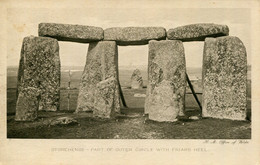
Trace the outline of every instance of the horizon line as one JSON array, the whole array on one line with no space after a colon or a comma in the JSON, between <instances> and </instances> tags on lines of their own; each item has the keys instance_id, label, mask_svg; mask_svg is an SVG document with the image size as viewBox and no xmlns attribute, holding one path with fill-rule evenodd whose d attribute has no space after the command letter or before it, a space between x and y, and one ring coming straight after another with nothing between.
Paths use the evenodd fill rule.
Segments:
<instances>
[{"instance_id":1,"label":"horizon line","mask_svg":"<svg viewBox=\"0 0 260 165\"><path fill-rule=\"evenodd\" d=\"M85 65L76 65L78 66L72 65L65 65L60 67L85 67ZM117 67L123 67L121 66L125 67L138 66L149 66L147 65L120 65ZM7 68L12 67L19 67L19 65L7 65ZM202 66L185 66L188 68L194 67L198 68L201 67L202 69ZM246 65L249 66L251 66L251 64Z\"/></svg>"}]
</instances>

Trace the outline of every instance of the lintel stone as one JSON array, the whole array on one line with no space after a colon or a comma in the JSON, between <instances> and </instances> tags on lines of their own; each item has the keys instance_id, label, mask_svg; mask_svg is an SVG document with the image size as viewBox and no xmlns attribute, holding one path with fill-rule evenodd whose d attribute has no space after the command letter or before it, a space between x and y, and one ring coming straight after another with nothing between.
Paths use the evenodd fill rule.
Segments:
<instances>
[{"instance_id":1,"label":"lintel stone","mask_svg":"<svg viewBox=\"0 0 260 165\"><path fill-rule=\"evenodd\" d=\"M64 24L50 23L40 23L38 28L38 32L39 36L45 36L55 38L60 41L68 41L75 42L86 43L103 40L104 36L104 32L102 28L98 27L81 25Z\"/></svg>"},{"instance_id":2,"label":"lintel stone","mask_svg":"<svg viewBox=\"0 0 260 165\"><path fill-rule=\"evenodd\" d=\"M177 27L178 28L169 29L167 33L167 38L170 40L180 40L184 42L185 41L204 41L206 37L213 37L228 36L229 34L229 29L227 25L222 25L210 23L203 23L199 24L193 24Z\"/></svg>"},{"instance_id":3,"label":"lintel stone","mask_svg":"<svg viewBox=\"0 0 260 165\"><path fill-rule=\"evenodd\" d=\"M166 38L166 32L165 28L161 27L112 27L114 28L109 28L104 30L104 40L111 41L116 41L118 45L124 46L131 45L142 45L149 44L147 43L151 40L165 40Z\"/></svg>"}]
</instances>

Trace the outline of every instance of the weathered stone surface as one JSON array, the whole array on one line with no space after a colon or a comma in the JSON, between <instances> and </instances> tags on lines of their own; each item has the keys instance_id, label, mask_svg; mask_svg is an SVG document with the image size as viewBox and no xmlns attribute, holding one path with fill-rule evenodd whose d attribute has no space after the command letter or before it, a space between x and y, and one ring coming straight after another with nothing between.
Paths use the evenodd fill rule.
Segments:
<instances>
[{"instance_id":1,"label":"weathered stone surface","mask_svg":"<svg viewBox=\"0 0 260 165\"><path fill-rule=\"evenodd\" d=\"M142 89L143 87L143 81L142 77L141 72L139 69L135 69L131 77L131 88L134 89Z\"/></svg>"},{"instance_id":2,"label":"weathered stone surface","mask_svg":"<svg viewBox=\"0 0 260 165\"><path fill-rule=\"evenodd\" d=\"M15 120L18 121L32 121L36 119L37 117L37 113L39 105L40 91L39 89L31 87L27 87L29 88L23 88L19 93L18 100L17 98L16 111Z\"/></svg>"},{"instance_id":3,"label":"weathered stone surface","mask_svg":"<svg viewBox=\"0 0 260 165\"><path fill-rule=\"evenodd\" d=\"M206 37L214 37L225 36L229 35L229 29L227 25L221 25L209 23L204 23L202 24L194 24L178 27L173 29L169 29L167 33L167 38L170 40L193 41L204 41Z\"/></svg>"},{"instance_id":4,"label":"weathered stone surface","mask_svg":"<svg viewBox=\"0 0 260 165\"><path fill-rule=\"evenodd\" d=\"M116 81L115 93L114 102L115 111L119 113L120 111L120 103L118 79L118 51L116 43L113 41L101 41L99 42L90 43L87 56L85 68L81 78L79 93L76 112L85 111L93 111L94 107L95 94L98 83L111 77L114 77Z\"/></svg>"},{"instance_id":5,"label":"weathered stone surface","mask_svg":"<svg viewBox=\"0 0 260 165\"><path fill-rule=\"evenodd\" d=\"M98 83L96 86L94 103L93 116L96 117L107 118L111 118L115 117L115 109L114 104L116 84L117 82L115 78L113 77L112 77Z\"/></svg>"},{"instance_id":6,"label":"weathered stone surface","mask_svg":"<svg viewBox=\"0 0 260 165\"><path fill-rule=\"evenodd\" d=\"M68 41L84 43L88 43L90 42L102 40L104 37L104 32L102 28L98 27L91 26L77 25L66 24L46 23L40 23L38 28L38 32L39 36L45 36L55 38L58 40L63 41Z\"/></svg>"},{"instance_id":7,"label":"weathered stone surface","mask_svg":"<svg viewBox=\"0 0 260 165\"><path fill-rule=\"evenodd\" d=\"M164 40L166 37L166 30L162 27L123 27L125 28L119 27L112 27L114 28L109 28L104 30L104 40L115 41L116 41L118 45L123 45L121 46L130 45L142 45L149 44L147 43L151 40Z\"/></svg>"},{"instance_id":8,"label":"weathered stone surface","mask_svg":"<svg viewBox=\"0 0 260 165\"><path fill-rule=\"evenodd\" d=\"M184 111L186 79L185 73L186 71L184 49L183 45L181 41L174 40L170 41L150 41L149 44L148 70L148 83L147 96L145 102L145 113L149 113L149 119L159 121L175 121L177 116Z\"/></svg>"},{"instance_id":9,"label":"weathered stone surface","mask_svg":"<svg viewBox=\"0 0 260 165\"><path fill-rule=\"evenodd\" d=\"M149 84L149 79L148 77L148 82L146 92L145 102L144 109L144 114L149 114L149 107L150 105L149 106L150 102L150 95L152 91L150 90L152 90L151 87L150 82Z\"/></svg>"},{"instance_id":10,"label":"weathered stone surface","mask_svg":"<svg viewBox=\"0 0 260 165\"><path fill-rule=\"evenodd\" d=\"M17 93L17 97L20 91L24 88L31 87L39 88L41 92L41 98L39 104L39 110L55 111L59 109L60 91L59 86L60 88L60 66L59 49L58 40L46 37L38 37L30 36L30 37L24 37L21 53L19 68L18 74Z\"/></svg>"},{"instance_id":11,"label":"weathered stone surface","mask_svg":"<svg viewBox=\"0 0 260 165\"><path fill-rule=\"evenodd\" d=\"M163 80L159 85L154 88L153 92L150 96L150 104L149 115L149 119L158 121L162 122L163 121L176 121L176 117L178 116L180 110L179 105L179 99L177 94L175 93L174 92L171 84L172 82L171 81Z\"/></svg>"},{"instance_id":12,"label":"weathered stone surface","mask_svg":"<svg viewBox=\"0 0 260 165\"><path fill-rule=\"evenodd\" d=\"M203 117L208 117L238 120L246 120L246 93L247 71L247 64L246 51L245 47L242 42L239 38L235 37L227 36L229 37L210 38L206 38L204 47L203 64L203 77L202 81L203 87L202 103L203 111Z\"/></svg>"},{"instance_id":13,"label":"weathered stone surface","mask_svg":"<svg viewBox=\"0 0 260 165\"><path fill-rule=\"evenodd\" d=\"M59 117L59 118L52 120L49 125L51 126L56 125L63 125L61 126L68 125L66 126L72 125L79 124L76 119L69 117Z\"/></svg>"}]
</instances>

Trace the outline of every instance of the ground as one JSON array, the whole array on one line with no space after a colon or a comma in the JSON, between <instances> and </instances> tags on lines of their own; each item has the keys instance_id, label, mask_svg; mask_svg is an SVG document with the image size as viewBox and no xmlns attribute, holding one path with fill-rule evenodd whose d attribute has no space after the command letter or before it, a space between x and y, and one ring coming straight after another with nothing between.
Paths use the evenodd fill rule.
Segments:
<instances>
[{"instance_id":1,"label":"ground","mask_svg":"<svg viewBox=\"0 0 260 165\"><path fill-rule=\"evenodd\" d=\"M129 88L131 84L130 80L133 70L127 70L119 69L119 78L127 104L129 108L122 108L122 114L115 119L106 119L92 118L92 113L84 113L74 114L76 107L79 83L82 71L74 71L71 77L71 90L66 90L69 77L66 71L61 71L61 76L60 111L54 112L50 112L40 111L37 121L31 122L18 122L14 121L16 101L16 89L17 73L18 67L7 68L7 138L21 138L72 139L250 139L251 137L251 77L251 69L248 67L247 99L248 117L248 121L237 121L206 118L195 120L189 119L189 116L199 115L199 109L197 104L188 87L187 86L185 102L186 117L179 118L179 121L172 123L163 122L161 123L148 120L148 117L143 115L144 109L144 97L134 97L135 94L141 96L146 93L146 88L135 90ZM201 80L195 80L191 77L201 77L201 68L188 68L187 71L200 101L201 101ZM78 124L62 126L54 126L49 124L54 120L63 116L72 117L78 121ZM141 70L144 80L144 86L147 86L147 70ZM77 69L83 68L73 68L69 67L62 70ZM68 93L70 93L70 98L68 103Z\"/></svg>"},{"instance_id":2,"label":"ground","mask_svg":"<svg viewBox=\"0 0 260 165\"><path fill-rule=\"evenodd\" d=\"M61 90L61 110L57 112L50 112L40 111L38 119L33 122L18 122L14 121L15 109L15 93L16 89L7 89L7 106L8 110L7 115L7 138L16 138L67 139L251 139L251 121L236 121L219 119L205 118L197 120L190 120L189 116L199 115L199 112L198 106L191 94L186 94L186 117L179 118L179 121L173 123L163 122L162 123L149 120L147 116L143 115L144 109L144 97L134 97L134 94L145 94L146 90L145 88L138 90L133 90L129 88L123 88L123 92L128 106L130 108L122 108L122 115L120 115L115 119L106 119L92 118L92 113L81 113L77 114L73 113L76 107L76 102L78 91L77 89L69 91L71 95L70 102L70 107L68 111L68 103L67 98L68 90ZM63 116L72 117L78 121L78 124L67 125L63 126L50 124L53 120ZM248 104L251 108L250 100L248 100ZM198 95L200 100L202 95Z\"/></svg>"}]
</instances>

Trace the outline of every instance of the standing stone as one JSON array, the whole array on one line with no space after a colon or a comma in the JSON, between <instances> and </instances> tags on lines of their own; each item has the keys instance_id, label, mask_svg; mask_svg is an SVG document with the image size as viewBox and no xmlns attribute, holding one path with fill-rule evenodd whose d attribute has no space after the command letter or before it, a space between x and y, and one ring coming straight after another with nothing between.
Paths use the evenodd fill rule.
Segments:
<instances>
[{"instance_id":1,"label":"standing stone","mask_svg":"<svg viewBox=\"0 0 260 165\"><path fill-rule=\"evenodd\" d=\"M228 36L229 34L229 29L227 25L222 25L210 23L202 23L198 24L192 24L178 27L173 29L169 29L167 33L167 38L170 40L180 40L184 42L187 41L204 41L206 37L211 37Z\"/></svg>"},{"instance_id":2,"label":"standing stone","mask_svg":"<svg viewBox=\"0 0 260 165\"><path fill-rule=\"evenodd\" d=\"M27 88L23 88L20 92L17 101L16 107L16 111L15 120L18 121L32 121L36 119L37 117L37 113L39 105L39 97L40 93L39 89L33 87L29 87Z\"/></svg>"},{"instance_id":3,"label":"standing stone","mask_svg":"<svg viewBox=\"0 0 260 165\"><path fill-rule=\"evenodd\" d=\"M143 87L143 81L141 73L139 69L135 69L131 77L131 88L134 89L142 89Z\"/></svg>"},{"instance_id":4,"label":"standing stone","mask_svg":"<svg viewBox=\"0 0 260 165\"><path fill-rule=\"evenodd\" d=\"M186 82L185 72L186 72L184 49L182 42L175 40L171 41L150 41L149 44L148 77L149 85L148 85L146 102L145 105L145 112L149 114L149 119L159 121L167 121L174 122L179 113L184 111Z\"/></svg>"},{"instance_id":5,"label":"standing stone","mask_svg":"<svg viewBox=\"0 0 260 165\"><path fill-rule=\"evenodd\" d=\"M202 97L203 113L203 117L209 117L225 119L240 120L246 120L246 94L247 72L247 58L246 51L245 47L240 39L236 37L226 36L228 37L210 38L206 38L204 47L203 64L203 93Z\"/></svg>"},{"instance_id":6,"label":"standing stone","mask_svg":"<svg viewBox=\"0 0 260 165\"><path fill-rule=\"evenodd\" d=\"M95 41L99 41L103 39L104 37L104 32L102 28L98 27L91 26L77 25L67 24L47 23L40 23L38 28L38 32L39 36L42 36L51 37L61 41L69 41L74 42L87 43Z\"/></svg>"},{"instance_id":7,"label":"standing stone","mask_svg":"<svg viewBox=\"0 0 260 165\"><path fill-rule=\"evenodd\" d=\"M55 111L59 109L60 91L59 86L60 88L60 65L59 50L59 46L57 40L52 38L44 37L38 37L30 36L30 37L24 37L21 53L18 75L17 92L17 96L19 96L19 93L22 89L30 87L38 88L40 91L41 98L39 101L39 110Z\"/></svg>"},{"instance_id":8,"label":"standing stone","mask_svg":"<svg viewBox=\"0 0 260 165\"><path fill-rule=\"evenodd\" d=\"M93 116L97 117L106 118L111 118L115 117L116 112L115 114L114 101L116 85L117 82L115 78L113 77L112 77L98 83L96 86L95 97L94 103Z\"/></svg>"},{"instance_id":9,"label":"standing stone","mask_svg":"<svg viewBox=\"0 0 260 165\"><path fill-rule=\"evenodd\" d=\"M115 78L116 84L114 96L114 104L115 112L120 112L120 103L118 79L118 51L116 43L113 41L102 41L98 42L90 43L87 56L86 63L81 79L77 104L76 112L87 111L93 111L94 107L94 103L96 95L95 95L97 88L97 84L102 81L108 79L112 77Z\"/></svg>"}]
</instances>

